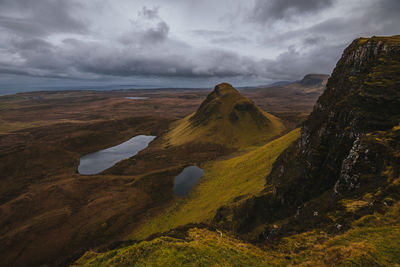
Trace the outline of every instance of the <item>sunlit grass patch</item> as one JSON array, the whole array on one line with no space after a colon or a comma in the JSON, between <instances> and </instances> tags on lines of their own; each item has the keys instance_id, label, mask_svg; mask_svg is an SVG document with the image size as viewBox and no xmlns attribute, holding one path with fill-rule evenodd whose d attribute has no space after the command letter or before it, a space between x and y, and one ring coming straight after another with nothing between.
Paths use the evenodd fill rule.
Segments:
<instances>
[{"instance_id":1,"label":"sunlit grass patch","mask_svg":"<svg viewBox=\"0 0 400 267\"><path fill-rule=\"evenodd\" d=\"M295 129L287 134L262 146L245 153L233 157L228 159L223 159L207 163L203 167L205 174L200 180L200 182L189 195L189 197L176 202L176 204L157 217L149 220L136 232L128 238L141 239L158 232L163 232L188 223L197 223L206 221L212 219L217 209L223 205L233 201L236 197L256 194L264 188L266 175L271 171L273 163L282 152L286 148L299 137L300 129Z\"/></svg>"},{"instance_id":2,"label":"sunlit grass patch","mask_svg":"<svg viewBox=\"0 0 400 267\"><path fill-rule=\"evenodd\" d=\"M187 239L180 239L169 237L160 237L150 241L141 242L137 244L117 250L113 250L106 253L87 252L83 257L76 262L76 266L271 266L274 260L272 256L253 245L244 243L236 239L214 232L204 229L193 228L189 230Z\"/></svg>"}]
</instances>

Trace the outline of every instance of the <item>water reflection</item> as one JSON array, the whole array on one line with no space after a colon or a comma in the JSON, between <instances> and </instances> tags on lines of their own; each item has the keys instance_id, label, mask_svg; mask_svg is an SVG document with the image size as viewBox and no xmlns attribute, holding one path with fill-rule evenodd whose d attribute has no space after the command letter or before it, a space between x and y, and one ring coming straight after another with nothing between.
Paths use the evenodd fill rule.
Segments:
<instances>
[{"instance_id":1,"label":"water reflection","mask_svg":"<svg viewBox=\"0 0 400 267\"><path fill-rule=\"evenodd\" d=\"M81 174L89 175L92 174L97 174L113 166L118 162L122 160L133 156L148 146L148 144L156 137L154 136L139 135L132 138L127 141L116 146L112 147L92 153L86 155L80 158L80 164L77 171Z\"/></svg>"},{"instance_id":2,"label":"water reflection","mask_svg":"<svg viewBox=\"0 0 400 267\"><path fill-rule=\"evenodd\" d=\"M186 167L180 174L175 177L173 190L175 194L183 197L184 196L188 195L192 187L197 183L199 179L203 176L204 172L202 169L196 166L189 166L191 167Z\"/></svg>"}]
</instances>

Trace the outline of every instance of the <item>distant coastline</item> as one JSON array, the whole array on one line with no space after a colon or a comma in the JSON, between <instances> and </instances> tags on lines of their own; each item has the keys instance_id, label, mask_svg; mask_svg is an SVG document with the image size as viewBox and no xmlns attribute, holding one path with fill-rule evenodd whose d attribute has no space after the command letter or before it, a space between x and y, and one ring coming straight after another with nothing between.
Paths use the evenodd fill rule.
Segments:
<instances>
[{"instance_id":1,"label":"distant coastline","mask_svg":"<svg viewBox=\"0 0 400 267\"><path fill-rule=\"evenodd\" d=\"M49 87L32 87L25 89L19 88L0 88L0 96L17 94L18 93L26 93L44 91L101 91L108 91L121 90L156 89L163 89L168 87L153 86L139 85L111 85L107 86L71 86Z\"/></svg>"}]
</instances>

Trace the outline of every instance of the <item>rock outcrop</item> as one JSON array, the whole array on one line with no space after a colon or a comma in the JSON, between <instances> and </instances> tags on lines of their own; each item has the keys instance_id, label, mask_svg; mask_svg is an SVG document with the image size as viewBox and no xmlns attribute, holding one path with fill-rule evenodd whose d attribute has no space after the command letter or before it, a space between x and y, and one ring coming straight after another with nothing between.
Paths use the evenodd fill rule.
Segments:
<instances>
[{"instance_id":1,"label":"rock outcrop","mask_svg":"<svg viewBox=\"0 0 400 267\"><path fill-rule=\"evenodd\" d=\"M248 237L262 239L269 238L278 232L283 233L302 230L315 225L327 227L335 225L336 220L343 221L344 226L348 218L344 215L334 218L330 212L341 209L339 201L346 197L361 197L368 192L375 195L371 205L376 208L385 196L400 197L400 189L391 183L399 174L400 75L400 36L386 37L358 38L344 52L327 84L327 88L316 104L313 111L302 127L300 139L279 157L267 179L266 187L262 195L245 200L228 207L222 207L214 220L216 224ZM271 224L284 221L279 230L271 228Z\"/></svg>"},{"instance_id":2,"label":"rock outcrop","mask_svg":"<svg viewBox=\"0 0 400 267\"><path fill-rule=\"evenodd\" d=\"M323 74L308 74L304 76L304 77L300 82L301 85L306 87L319 86L326 85L329 75Z\"/></svg>"}]
</instances>

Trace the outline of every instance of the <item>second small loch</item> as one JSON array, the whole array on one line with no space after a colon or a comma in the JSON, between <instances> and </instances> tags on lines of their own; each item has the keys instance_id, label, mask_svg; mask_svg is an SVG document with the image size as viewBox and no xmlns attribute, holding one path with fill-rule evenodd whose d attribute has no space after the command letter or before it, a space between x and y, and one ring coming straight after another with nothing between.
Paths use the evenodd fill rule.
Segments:
<instances>
[{"instance_id":1,"label":"second small loch","mask_svg":"<svg viewBox=\"0 0 400 267\"><path fill-rule=\"evenodd\" d=\"M204 174L204 170L196 166L189 166L184 169L180 174L175 177L174 181L173 192L177 195L183 197L187 196L194 185L196 185L198 181Z\"/></svg>"}]
</instances>

